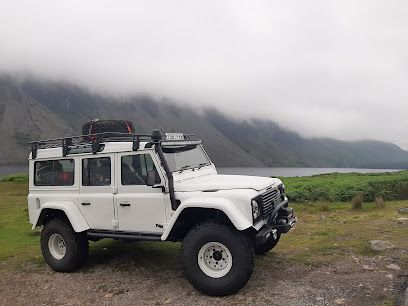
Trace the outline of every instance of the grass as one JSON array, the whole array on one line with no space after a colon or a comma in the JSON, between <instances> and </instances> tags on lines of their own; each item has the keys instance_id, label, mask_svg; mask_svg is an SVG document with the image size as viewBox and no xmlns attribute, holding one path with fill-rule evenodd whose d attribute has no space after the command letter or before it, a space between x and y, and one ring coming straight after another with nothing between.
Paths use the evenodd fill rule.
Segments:
<instances>
[{"instance_id":1,"label":"grass","mask_svg":"<svg viewBox=\"0 0 408 306\"><path fill-rule=\"evenodd\" d=\"M368 240L384 240L394 243L398 249L408 249L408 243L406 236L408 229L408 223L398 223L397 218L403 216L398 213L398 208L408 206L408 201L393 201L386 203L386 207L379 209L374 202L363 203L361 210L352 209L351 203L325 203L297 204L293 205L299 221L294 230L283 237L276 250L289 259L296 263L319 265L333 261L343 256L358 255L374 256L379 254L369 249ZM401 255L408 263L408 254L405 253Z\"/></svg>"},{"instance_id":2,"label":"grass","mask_svg":"<svg viewBox=\"0 0 408 306\"><path fill-rule=\"evenodd\" d=\"M408 170L392 173L372 173L368 174L354 173L339 173L325 174L306 177L284 177L282 179L287 187L287 193L291 202L303 203L323 201L328 202L349 202L357 195L362 195L363 201L372 202L377 198L381 198L386 201L395 200L408 200ZM16 174L0 178L0 182L28 182L28 174Z\"/></svg>"},{"instance_id":3,"label":"grass","mask_svg":"<svg viewBox=\"0 0 408 306\"><path fill-rule=\"evenodd\" d=\"M0 178L0 182L28 182L28 174L18 173L20 174L15 174L7 176Z\"/></svg>"},{"instance_id":4,"label":"grass","mask_svg":"<svg viewBox=\"0 0 408 306\"><path fill-rule=\"evenodd\" d=\"M395 219L400 216L397 211L399 207L408 207L408 201L394 201L386 203L384 208L378 209L375 203L363 203L361 210L352 210L350 203L333 203L321 202L293 205L299 221L294 230L283 236L275 251L267 255L274 257L278 260L287 259L294 264L322 265L339 257L354 254L371 256L376 254L368 250L368 240L383 239L392 242L400 249L408 249L408 241L405 236L408 231L408 224L398 223ZM39 230L32 231L29 223L26 199L27 193L27 184L22 182L0 182L0 261L6 262L8 266L14 266L28 262L43 263L39 245ZM126 252L142 252L152 255L152 250L155 250L155 256L177 256L180 244L147 242L135 244L127 244L108 240L104 240L96 243L91 243L91 260L96 262L105 260ZM408 264L408 254L402 254L405 258Z\"/></svg>"},{"instance_id":5,"label":"grass","mask_svg":"<svg viewBox=\"0 0 408 306\"><path fill-rule=\"evenodd\" d=\"M353 197L358 194L362 194L364 201L370 202L374 201L376 197L381 197L387 201L408 199L408 171L401 171L393 173L373 173L369 174L353 173L338 173L317 175L308 177L292 177L282 178L287 188L287 194L291 201L300 203L321 201L334 202L350 202Z\"/></svg>"},{"instance_id":6,"label":"grass","mask_svg":"<svg viewBox=\"0 0 408 306\"><path fill-rule=\"evenodd\" d=\"M39 248L39 231L32 231L28 219L27 196L28 188L26 183L12 182L0 182L0 261L7 259L12 261L35 260L40 259Z\"/></svg>"}]
</instances>

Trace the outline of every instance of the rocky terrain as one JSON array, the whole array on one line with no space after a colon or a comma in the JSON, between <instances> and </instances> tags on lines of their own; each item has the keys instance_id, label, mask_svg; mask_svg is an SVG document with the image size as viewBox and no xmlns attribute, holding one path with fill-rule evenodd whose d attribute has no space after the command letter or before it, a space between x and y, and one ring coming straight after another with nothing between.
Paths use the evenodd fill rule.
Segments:
<instances>
[{"instance_id":1,"label":"rocky terrain","mask_svg":"<svg viewBox=\"0 0 408 306\"><path fill-rule=\"evenodd\" d=\"M393 258L386 256L367 257L361 256L348 256L329 265L314 266L294 265L285 261L278 251L266 257L257 257L257 265L252 277L246 287L233 296L217 298L203 295L194 290L183 276L181 265L179 261L178 245L171 246L171 252L164 252L156 245L142 245L134 243L131 251L118 255L108 247L101 250L104 256L95 255L90 258L90 264L82 271L70 274L53 273L47 266L34 264L26 265L17 269L9 270L0 265L1 276L0 281L0 305L7 305L181 305L286 305L290 306L341 305L369 306L374 305L408 305L408 294L404 291L408 284L408 271L402 271ZM112 248L120 247L119 241Z\"/></svg>"}]
</instances>

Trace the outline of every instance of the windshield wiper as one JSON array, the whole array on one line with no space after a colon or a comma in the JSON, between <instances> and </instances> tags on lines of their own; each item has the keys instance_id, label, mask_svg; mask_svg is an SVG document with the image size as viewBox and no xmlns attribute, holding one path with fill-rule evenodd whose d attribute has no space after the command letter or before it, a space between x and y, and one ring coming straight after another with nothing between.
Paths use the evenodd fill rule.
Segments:
<instances>
[{"instance_id":1,"label":"windshield wiper","mask_svg":"<svg viewBox=\"0 0 408 306\"><path fill-rule=\"evenodd\" d=\"M198 165L198 169L202 168L202 167L210 165L210 163L206 162L208 163L201 163Z\"/></svg>"},{"instance_id":2,"label":"windshield wiper","mask_svg":"<svg viewBox=\"0 0 408 306\"><path fill-rule=\"evenodd\" d=\"M210 163L201 163L196 166L186 165L182 167L179 170L178 168L179 173L182 173L184 170L197 168L198 169L202 168L204 166L210 165Z\"/></svg>"},{"instance_id":3,"label":"windshield wiper","mask_svg":"<svg viewBox=\"0 0 408 306\"><path fill-rule=\"evenodd\" d=\"M184 170L192 168L192 166L190 165L186 165L184 166L179 169L178 168L179 173L182 173Z\"/></svg>"}]
</instances>

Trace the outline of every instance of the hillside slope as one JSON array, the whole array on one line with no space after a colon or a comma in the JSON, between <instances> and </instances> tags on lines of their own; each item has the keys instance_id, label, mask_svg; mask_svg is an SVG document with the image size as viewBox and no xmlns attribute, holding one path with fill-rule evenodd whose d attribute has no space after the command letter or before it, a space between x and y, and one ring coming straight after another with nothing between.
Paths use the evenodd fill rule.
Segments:
<instances>
[{"instance_id":1,"label":"hillside slope","mask_svg":"<svg viewBox=\"0 0 408 306\"><path fill-rule=\"evenodd\" d=\"M294 132L285 130L281 128L275 123L271 121L260 120L242 121L236 121L228 118L216 110L212 109L208 109L205 113L207 119L215 128L237 144L247 152L268 166L326 167L357 167L384 168L391 167L400 168L408 168L408 152L403 150L394 144L372 140L350 141L342 141L326 138L315 138L307 139Z\"/></svg>"},{"instance_id":2,"label":"hillside slope","mask_svg":"<svg viewBox=\"0 0 408 306\"><path fill-rule=\"evenodd\" d=\"M321 167L389 167L408 168L408 153L393 144L369 140L353 142L348 142L322 138L307 139L294 132L282 129L275 122L263 120L252 120L242 121L234 120L212 108L199 113L190 108L163 101L157 101L150 97L142 96L123 98L110 98L95 94L79 87L61 83L44 83L33 80L17 83L3 76L0 80L0 140L8 145L0 146L0 163L5 164L25 162L27 154L26 142L32 139L45 138L78 134L82 123L93 118L110 119L127 119L133 121L137 132L150 133L155 127L170 131L179 131L193 133L204 140L209 155L218 166L288 166Z\"/></svg>"},{"instance_id":3,"label":"hillside slope","mask_svg":"<svg viewBox=\"0 0 408 306\"><path fill-rule=\"evenodd\" d=\"M64 121L33 98L25 96L21 89L7 79L0 79L0 144L0 164L9 164L22 163L26 161L28 154L28 147L27 142L33 139L43 139L59 137L62 135L72 135L73 131Z\"/></svg>"}]
</instances>

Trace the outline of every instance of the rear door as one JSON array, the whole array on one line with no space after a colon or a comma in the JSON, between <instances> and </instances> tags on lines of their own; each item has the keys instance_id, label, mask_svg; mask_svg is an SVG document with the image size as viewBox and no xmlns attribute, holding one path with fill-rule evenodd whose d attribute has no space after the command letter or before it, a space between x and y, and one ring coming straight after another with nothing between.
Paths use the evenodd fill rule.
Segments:
<instances>
[{"instance_id":1,"label":"rear door","mask_svg":"<svg viewBox=\"0 0 408 306\"><path fill-rule=\"evenodd\" d=\"M158 169L158 162L153 152L147 151L140 151L133 153L123 153L117 154L116 166L119 172L117 176L118 180L117 184L118 192L115 196L115 200L120 231L160 234L165 230L163 228L166 221L166 203L168 200L168 194L163 192L160 186L164 186L165 182L163 174ZM148 173L152 171L156 173L157 177L155 186L147 186L147 179Z\"/></svg>"},{"instance_id":2,"label":"rear door","mask_svg":"<svg viewBox=\"0 0 408 306\"><path fill-rule=\"evenodd\" d=\"M79 205L82 212L90 225L92 229L109 230L114 230L116 223L114 222L115 210L113 194L114 188L114 155L100 154L94 156L81 158L81 175L80 184Z\"/></svg>"}]
</instances>

